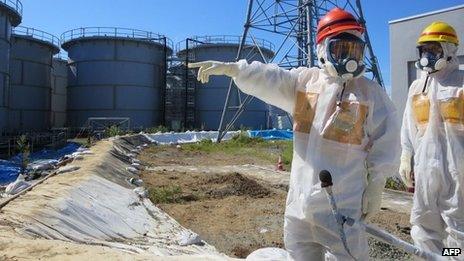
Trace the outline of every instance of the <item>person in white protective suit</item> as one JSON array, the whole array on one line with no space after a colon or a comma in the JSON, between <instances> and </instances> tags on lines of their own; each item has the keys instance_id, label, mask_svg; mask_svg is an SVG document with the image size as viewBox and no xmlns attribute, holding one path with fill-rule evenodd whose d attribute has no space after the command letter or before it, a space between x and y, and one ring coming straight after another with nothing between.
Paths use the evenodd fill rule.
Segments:
<instances>
[{"instance_id":1,"label":"person in white protective suit","mask_svg":"<svg viewBox=\"0 0 464 261\"><path fill-rule=\"evenodd\" d=\"M412 186L411 167L411 159L414 159L414 172L415 190L413 208L411 214L411 222L412 226L411 235L416 245L426 250L441 254L444 247L457 247L464 248L464 98L464 71L460 71L456 55L458 44L458 38L454 29L448 24L441 22L434 22L425 29L418 40L419 60L415 65L422 70L421 76L411 84L403 120L401 135L402 152L401 157L400 174L407 186Z\"/></svg>"},{"instance_id":2,"label":"person in white protective suit","mask_svg":"<svg viewBox=\"0 0 464 261\"><path fill-rule=\"evenodd\" d=\"M311 68L303 67L286 71L275 64L264 64L256 61L250 64L244 60L234 63L225 63L210 61L190 64L191 68L199 67L198 78L203 83L207 82L210 75L226 75L232 77L239 88L243 91L292 114L294 122L294 150L289 190L286 205L284 231L284 241L290 260L320 260L324 259L353 260L345 249L338 233L336 219L332 214L330 204L318 178L320 171L327 170L332 174L334 195L340 212L357 220L370 217L380 210L381 194L385 184L385 177L396 172L395 160L400 148L396 110L381 86L363 76L365 68L363 63L365 44L362 38L363 28L353 15L336 7L325 15L318 24L317 43L318 58L322 68ZM358 260L368 260L368 247L365 231L356 224L352 227L345 225L346 238L350 253Z\"/></svg>"}]
</instances>

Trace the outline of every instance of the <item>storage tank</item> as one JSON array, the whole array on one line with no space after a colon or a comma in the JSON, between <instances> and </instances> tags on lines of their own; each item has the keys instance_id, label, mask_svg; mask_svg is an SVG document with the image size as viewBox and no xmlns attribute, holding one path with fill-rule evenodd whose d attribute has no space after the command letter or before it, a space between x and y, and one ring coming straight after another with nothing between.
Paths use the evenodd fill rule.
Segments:
<instances>
[{"instance_id":1,"label":"storage tank","mask_svg":"<svg viewBox=\"0 0 464 261\"><path fill-rule=\"evenodd\" d=\"M53 58L52 74L51 89L51 124L52 128L62 128L66 126L66 110L67 88L67 61L63 56L60 56Z\"/></svg>"},{"instance_id":2,"label":"storage tank","mask_svg":"<svg viewBox=\"0 0 464 261\"><path fill-rule=\"evenodd\" d=\"M21 26L14 28L11 40L10 71L9 119L9 130L13 132L36 131L45 131L50 129L51 95L51 79L52 59L53 55L59 53L59 39L51 34L36 29Z\"/></svg>"},{"instance_id":3,"label":"storage tank","mask_svg":"<svg viewBox=\"0 0 464 261\"><path fill-rule=\"evenodd\" d=\"M163 114L163 92L165 87L166 69L166 57L172 53L170 41L164 36L150 32L133 29L98 27L90 27L71 30L61 34L62 46L68 53L69 60L68 67L68 84L67 117L69 127L83 127L89 118L97 117L103 121L107 118L129 118L131 129L140 129L160 125Z\"/></svg>"},{"instance_id":4,"label":"storage tank","mask_svg":"<svg viewBox=\"0 0 464 261\"><path fill-rule=\"evenodd\" d=\"M10 46L11 28L20 24L22 17L22 5L20 1L16 0L16 1L11 0L9 1L0 1L0 134L1 134L7 131L8 117L8 106L9 84L9 66Z\"/></svg>"},{"instance_id":5,"label":"storage tank","mask_svg":"<svg viewBox=\"0 0 464 261\"><path fill-rule=\"evenodd\" d=\"M195 124L196 128L207 130L218 130L222 113L227 95L230 79L229 77L221 76L212 76L207 84L196 83L195 94ZM177 56L181 59L185 59L188 50L189 62L195 62L213 60L228 62L232 61L236 58L241 37L235 36L205 36L201 37L194 37L178 44L178 49ZM247 106L234 125L236 128L243 127L255 129L264 129L268 127L268 105L255 97ZM260 51L266 59L266 61L270 60L274 55L272 43L261 39L254 39L260 48L258 49L251 40L247 40L241 56L246 58L248 62L257 61L263 61ZM231 93L229 105L236 105L240 104L240 99L244 99L245 95L237 90ZM236 109L232 109L228 111L226 120L224 124L229 122L235 113Z\"/></svg>"}]
</instances>

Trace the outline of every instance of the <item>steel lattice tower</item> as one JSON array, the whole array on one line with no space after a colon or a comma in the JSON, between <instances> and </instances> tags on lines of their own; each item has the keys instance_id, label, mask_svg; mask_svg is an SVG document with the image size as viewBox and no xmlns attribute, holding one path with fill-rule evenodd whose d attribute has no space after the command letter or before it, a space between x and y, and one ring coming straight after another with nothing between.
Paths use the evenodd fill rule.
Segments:
<instances>
[{"instance_id":1,"label":"steel lattice tower","mask_svg":"<svg viewBox=\"0 0 464 261\"><path fill-rule=\"evenodd\" d=\"M253 48L260 49L256 36L270 40L276 44L275 55L268 63L276 63L280 66L289 69L304 66L317 66L316 44L317 21L334 7L342 8L352 13L366 29L364 36L366 47L365 61L366 67L366 76L371 78L383 86L383 82L378 63L372 48L366 26L360 0L249 0L243 32L236 59L237 61L246 58L246 49L250 48L250 40L254 44ZM235 122L254 97L241 93L231 80L220 123L218 141L222 139L226 132L233 128ZM230 97L233 92L237 92L240 97L239 104L230 104ZM233 112L233 116L229 122L225 122L227 114Z\"/></svg>"}]
</instances>

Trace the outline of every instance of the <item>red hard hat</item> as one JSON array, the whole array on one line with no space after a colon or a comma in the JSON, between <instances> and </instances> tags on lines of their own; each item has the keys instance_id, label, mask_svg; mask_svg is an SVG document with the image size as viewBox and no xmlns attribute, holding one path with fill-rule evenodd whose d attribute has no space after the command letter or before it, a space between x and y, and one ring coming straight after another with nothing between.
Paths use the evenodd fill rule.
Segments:
<instances>
[{"instance_id":1,"label":"red hard hat","mask_svg":"<svg viewBox=\"0 0 464 261\"><path fill-rule=\"evenodd\" d=\"M350 30L354 30L358 31L363 34L364 28L352 14L337 7L331 10L318 22L317 31L317 37L316 42L318 44L326 38L337 34L344 31Z\"/></svg>"}]
</instances>

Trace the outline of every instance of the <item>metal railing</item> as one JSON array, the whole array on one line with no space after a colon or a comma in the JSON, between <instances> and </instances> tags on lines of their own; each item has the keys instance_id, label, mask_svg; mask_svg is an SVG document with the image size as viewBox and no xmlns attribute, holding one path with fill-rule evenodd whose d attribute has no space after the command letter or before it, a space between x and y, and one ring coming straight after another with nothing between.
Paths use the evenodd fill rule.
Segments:
<instances>
[{"instance_id":1,"label":"metal railing","mask_svg":"<svg viewBox=\"0 0 464 261\"><path fill-rule=\"evenodd\" d=\"M53 58L61 59L66 61L67 59L68 61L68 56L67 52L63 51L65 50L60 49L60 52L54 55Z\"/></svg>"},{"instance_id":2,"label":"metal railing","mask_svg":"<svg viewBox=\"0 0 464 261\"><path fill-rule=\"evenodd\" d=\"M189 43L189 47L194 47L205 44L222 44L220 43L227 44L240 44L242 38L241 36L225 35L214 35L210 36L196 36L189 38L192 41ZM264 39L256 38L252 39L248 37L245 41L245 44L250 46L254 45L258 45L259 47L274 51L275 45L271 42ZM176 51L180 51L185 49L186 44L184 43L188 40L184 40L176 44Z\"/></svg>"},{"instance_id":3,"label":"metal railing","mask_svg":"<svg viewBox=\"0 0 464 261\"><path fill-rule=\"evenodd\" d=\"M70 41L74 39L88 37L111 37L128 38L141 39L159 43L164 45L164 39L166 39L166 46L172 49L174 43L170 39L162 35L156 33L135 29L126 28L108 27L86 27L84 28L79 28L70 30L65 32L61 35L61 39L62 43Z\"/></svg>"},{"instance_id":4,"label":"metal railing","mask_svg":"<svg viewBox=\"0 0 464 261\"><path fill-rule=\"evenodd\" d=\"M23 8L22 3L18 0L0 0L0 2L16 11L21 16L22 16Z\"/></svg>"},{"instance_id":5,"label":"metal railing","mask_svg":"<svg viewBox=\"0 0 464 261\"><path fill-rule=\"evenodd\" d=\"M60 42L59 38L49 33L36 29L22 26L18 26L13 28L12 31L13 34L18 35L26 36L43 41L48 42L58 47L60 46Z\"/></svg>"},{"instance_id":6,"label":"metal railing","mask_svg":"<svg viewBox=\"0 0 464 261\"><path fill-rule=\"evenodd\" d=\"M35 151L49 146L53 148L56 148L65 144L69 136L67 128L63 128L45 132L40 132L24 133L20 132L14 133L4 137L0 137L0 159L4 158L8 159L18 152L18 140L21 135L26 135L31 151Z\"/></svg>"}]
</instances>

